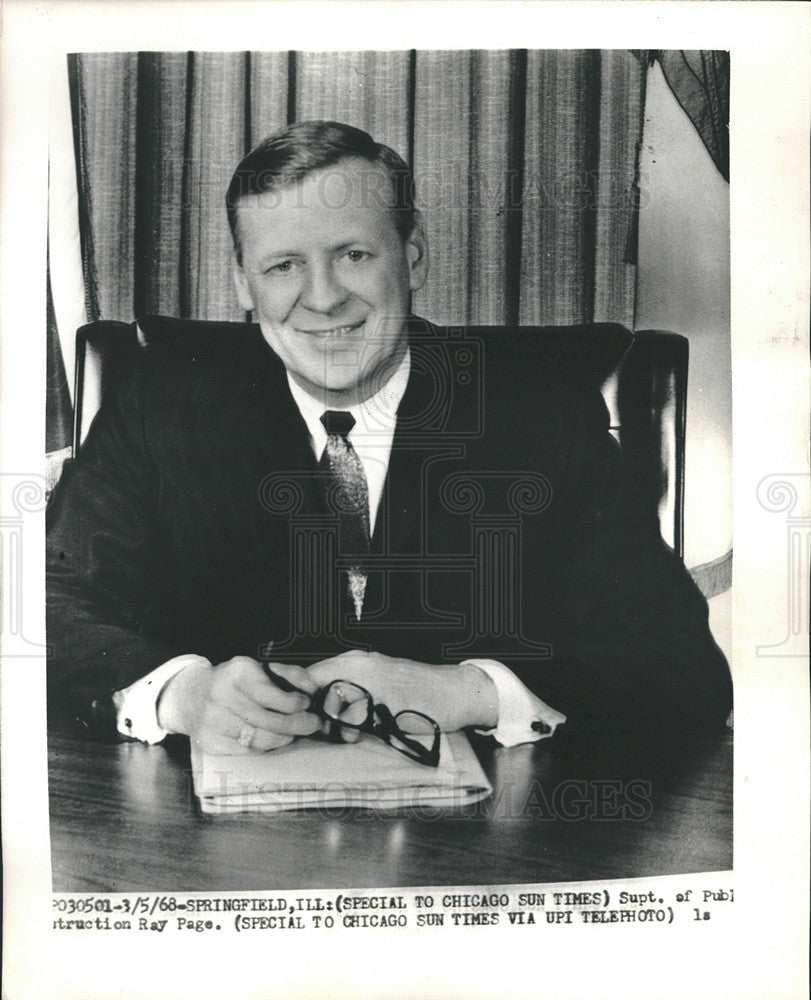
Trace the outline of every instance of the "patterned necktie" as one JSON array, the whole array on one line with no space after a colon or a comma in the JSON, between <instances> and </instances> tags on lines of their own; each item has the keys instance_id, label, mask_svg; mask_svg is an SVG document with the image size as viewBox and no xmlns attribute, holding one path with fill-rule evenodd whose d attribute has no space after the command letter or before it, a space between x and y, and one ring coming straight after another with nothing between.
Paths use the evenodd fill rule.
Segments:
<instances>
[{"instance_id":1,"label":"patterned necktie","mask_svg":"<svg viewBox=\"0 0 811 1000\"><path fill-rule=\"evenodd\" d=\"M354 604L356 616L360 620L367 579L367 575L361 567L362 557L369 552L370 532L368 484L362 462L347 437L355 423L355 419L349 412L328 410L320 418L328 436L322 461L322 466L329 471L334 482L335 505L340 512L341 530L341 548L343 552L358 558L358 562L348 568L348 590Z\"/></svg>"}]
</instances>

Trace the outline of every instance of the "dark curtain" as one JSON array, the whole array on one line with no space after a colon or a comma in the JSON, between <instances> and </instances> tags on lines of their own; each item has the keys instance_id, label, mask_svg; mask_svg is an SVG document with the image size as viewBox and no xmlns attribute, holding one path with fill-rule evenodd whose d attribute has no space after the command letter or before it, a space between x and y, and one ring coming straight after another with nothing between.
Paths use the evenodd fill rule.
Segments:
<instances>
[{"instance_id":1,"label":"dark curtain","mask_svg":"<svg viewBox=\"0 0 811 1000\"><path fill-rule=\"evenodd\" d=\"M651 64L658 61L670 89L698 132L716 167L726 181L730 180L729 146L730 54L724 51L679 50L637 50L636 54Z\"/></svg>"}]
</instances>

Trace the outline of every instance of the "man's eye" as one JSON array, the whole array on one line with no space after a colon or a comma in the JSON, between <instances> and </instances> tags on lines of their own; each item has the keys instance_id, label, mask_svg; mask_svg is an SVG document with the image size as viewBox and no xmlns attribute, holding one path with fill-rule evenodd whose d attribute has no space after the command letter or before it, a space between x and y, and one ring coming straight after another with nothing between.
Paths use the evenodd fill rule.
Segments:
<instances>
[{"instance_id":1,"label":"man's eye","mask_svg":"<svg viewBox=\"0 0 811 1000\"><path fill-rule=\"evenodd\" d=\"M349 260L353 262L358 262L368 258L371 256L368 252L360 250L350 250L345 254Z\"/></svg>"},{"instance_id":2,"label":"man's eye","mask_svg":"<svg viewBox=\"0 0 811 1000\"><path fill-rule=\"evenodd\" d=\"M285 260L269 267L266 272L268 274L286 274L291 272L294 266L295 262L291 260Z\"/></svg>"}]
</instances>

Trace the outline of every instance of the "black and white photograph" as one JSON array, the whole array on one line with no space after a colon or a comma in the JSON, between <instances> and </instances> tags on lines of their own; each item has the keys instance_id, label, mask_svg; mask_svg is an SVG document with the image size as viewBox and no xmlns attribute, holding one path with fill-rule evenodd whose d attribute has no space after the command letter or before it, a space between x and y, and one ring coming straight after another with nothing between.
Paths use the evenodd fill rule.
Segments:
<instances>
[{"instance_id":1,"label":"black and white photograph","mask_svg":"<svg viewBox=\"0 0 811 1000\"><path fill-rule=\"evenodd\" d=\"M757 199L758 157L742 123L757 105L764 155L787 143L765 172L798 178L809 104L786 108L778 96L809 76L807 53L782 81L743 61L756 46L730 15L765 25L764 50L795 51L781 28L805 23L799 3L769 19L762 4L502 3L243 3L226 5L165 2L110 11L91 3L42 6L72 31L50 42L26 92L16 58L0 151L31 149L30 204L17 162L3 173L4 425L24 447L3 447L3 718L4 848L19 924L40 927L79 978L28 991L15 964L16 996L104 997L114 987L117 953L135 956L131 996L223 996L229 962L239 964L235 996L534 996L529 956L546 954L556 996L744 995L712 960L777 904L784 950L801 955L803 896L780 895L786 868L807 853L808 817L785 789L807 773L808 508L807 385L807 234L799 225L807 190L778 207L773 186ZM650 991L646 979L672 949L693 949L692 966ZM784 997L795 971L785 962L746 998ZM576 15L622 15L628 31L577 30ZM754 840L779 827L786 846L756 864ZM247 954L297 968L266 979ZM28 295L28 337L6 336ZM15 281L18 253L30 253L30 286ZM620 970L638 947L646 957L627 983ZM765 806L770 789L786 805L786 822ZM595 969L612 960L618 967L601 991ZM703 10L695 31L676 8ZM219 953L224 960L204 976L199 961ZM290 16L274 37L272 9Z\"/></svg>"},{"instance_id":2,"label":"black and white photograph","mask_svg":"<svg viewBox=\"0 0 811 1000\"><path fill-rule=\"evenodd\" d=\"M55 456L68 453L48 507L48 625L52 860L55 890L275 889L557 882L732 869L732 689L724 642L730 579L729 427L730 411L728 152L729 60L727 52L599 50L69 54L65 65L76 167L79 248L89 324L63 332L54 307L49 331ZM101 407L87 430L89 383L94 373ZM717 607L717 639L709 626L708 598ZM50 243L50 270L63 258Z\"/></svg>"}]
</instances>

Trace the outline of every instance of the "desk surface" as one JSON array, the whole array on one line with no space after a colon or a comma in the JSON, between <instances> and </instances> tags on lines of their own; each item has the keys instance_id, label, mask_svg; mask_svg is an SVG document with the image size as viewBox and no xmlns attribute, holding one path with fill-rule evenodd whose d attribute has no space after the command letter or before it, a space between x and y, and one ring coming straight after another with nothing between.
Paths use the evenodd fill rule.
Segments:
<instances>
[{"instance_id":1,"label":"desk surface","mask_svg":"<svg viewBox=\"0 0 811 1000\"><path fill-rule=\"evenodd\" d=\"M595 742L545 742L508 749L476 749L495 790L492 798L450 812L374 814L348 809L275 815L202 816L195 807L186 741L179 739L154 748L131 742L112 746L84 742L63 733L49 734L51 841L54 891L188 891L514 884L576 881L729 870L732 866L732 735L664 745L608 747Z\"/></svg>"}]
</instances>

